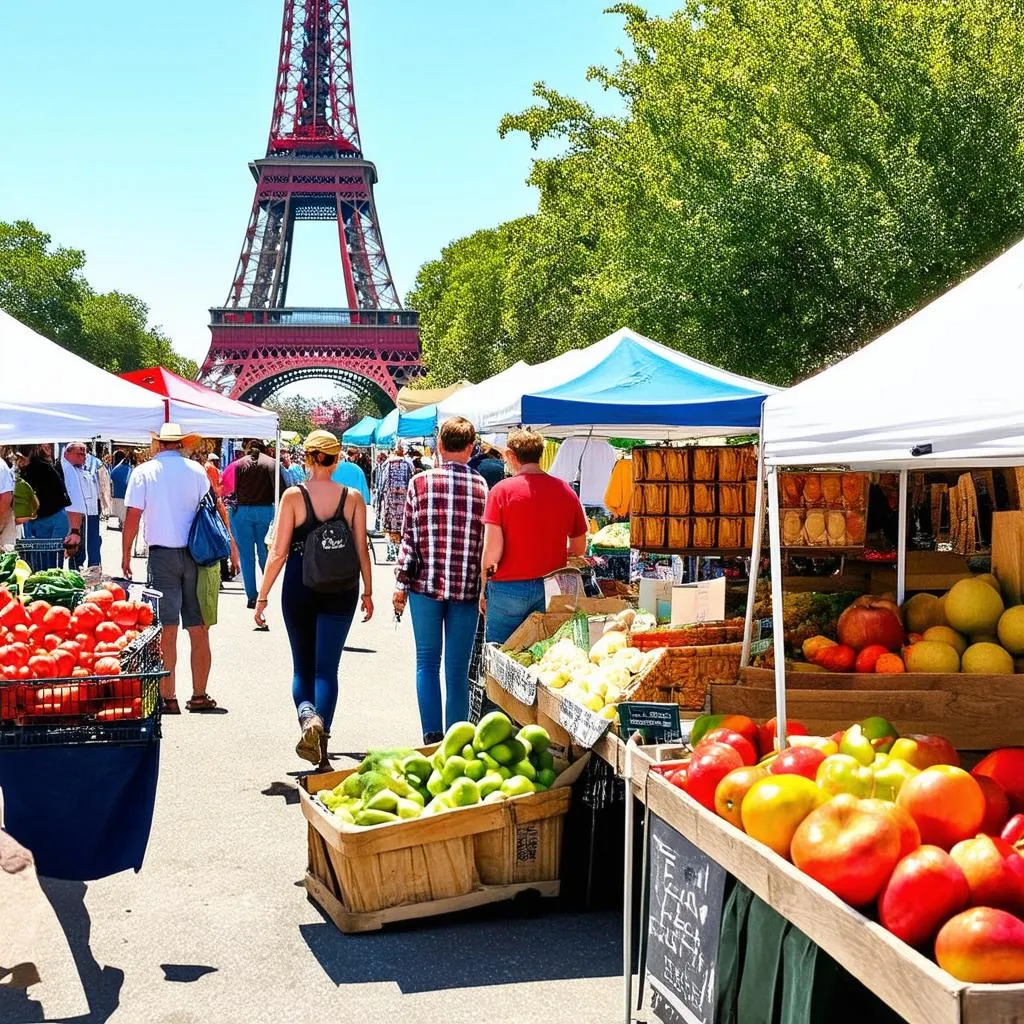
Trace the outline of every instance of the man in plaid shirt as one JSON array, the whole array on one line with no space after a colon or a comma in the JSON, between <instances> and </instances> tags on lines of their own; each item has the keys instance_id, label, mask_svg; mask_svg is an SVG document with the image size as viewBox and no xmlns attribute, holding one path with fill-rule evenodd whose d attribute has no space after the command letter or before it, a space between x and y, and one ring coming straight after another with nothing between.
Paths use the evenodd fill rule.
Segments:
<instances>
[{"instance_id":1,"label":"man in plaid shirt","mask_svg":"<svg viewBox=\"0 0 1024 1024\"><path fill-rule=\"evenodd\" d=\"M483 517L487 494L486 482L468 464L473 452L476 430L467 420L457 417L446 420L440 427L438 451L442 466L416 475L409 483L404 516L404 528L396 569L396 587L393 600L396 616L400 616L409 602L416 646L416 685L424 744L440 741L445 728L468 717L469 685L468 677L479 612L480 567L483 544ZM443 650L446 690L442 723L440 670Z\"/></svg>"}]
</instances>

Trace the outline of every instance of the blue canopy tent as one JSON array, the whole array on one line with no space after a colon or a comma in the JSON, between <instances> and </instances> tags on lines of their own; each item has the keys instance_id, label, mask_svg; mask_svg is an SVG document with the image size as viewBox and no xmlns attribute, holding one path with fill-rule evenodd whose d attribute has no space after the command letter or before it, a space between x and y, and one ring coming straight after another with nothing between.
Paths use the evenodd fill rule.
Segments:
<instances>
[{"instance_id":1,"label":"blue canopy tent","mask_svg":"<svg viewBox=\"0 0 1024 1024\"><path fill-rule=\"evenodd\" d=\"M521 401L521 420L551 437L585 434L601 437L620 436L653 439L681 439L757 430L761 421L761 407L766 397L780 390L758 381L731 374L625 329L591 346L595 361L571 380L543 391L524 394ZM533 369L543 379L543 364Z\"/></svg>"},{"instance_id":2,"label":"blue canopy tent","mask_svg":"<svg viewBox=\"0 0 1024 1024\"><path fill-rule=\"evenodd\" d=\"M342 443L347 446L364 447L370 447L374 442L375 431L381 422L380 418L366 416L344 432L341 438Z\"/></svg>"},{"instance_id":3,"label":"blue canopy tent","mask_svg":"<svg viewBox=\"0 0 1024 1024\"><path fill-rule=\"evenodd\" d=\"M387 414L376 429L373 443L379 447L391 448L400 440L426 438L435 434L437 423L437 405L430 405L408 413L401 413L397 408Z\"/></svg>"}]
</instances>

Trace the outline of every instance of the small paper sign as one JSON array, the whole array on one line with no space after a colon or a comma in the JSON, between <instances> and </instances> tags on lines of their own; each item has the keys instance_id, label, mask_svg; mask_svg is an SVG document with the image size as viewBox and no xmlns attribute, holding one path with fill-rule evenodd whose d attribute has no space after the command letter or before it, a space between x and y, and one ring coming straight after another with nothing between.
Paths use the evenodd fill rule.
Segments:
<instances>
[{"instance_id":1,"label":"small paper sign","mask_svg":"<svg viewBox=\"0 0 1024 1024\"><path fill-rule=\"evenodd\" d=\"M610 726L611 721L568 699L562 697L559 708L559 723L570 735L575 743L584 748L589 748L601 738Z\"/></svg>"},{"instance_id":2,"label":"small paper sign","mask_svg":"<svg viewBox=\"0 0 1024 1024\"><path fill-rule=\"evenodd\" d=\"M537 681L534 675L495 646L486 647L485 664L487 672L498 684L503 689L518 702L531 706L536 703L536 693Z\"/></svg>"},{"instance_id":3,"label":"small paper sign","mask_svg":"<svg viewBox=\"0 0 1024 1024\"><path fill-rule=\"evenodd\" d=\"M721 621L725 618L726 580L724 576L713 580L675 586L672 591L671 624L680 625L702 622Z\"/></svg>"},{"instance_id":4,"label":"small paper sign","mask_svg":"<svg viewBox=\"0 0 1024 1024\"><path fill-rule=\"evenodd\" d=\"M618 705L618 714L621 734L624 740L639 732L647 743L678 743L682 741L680 710L677 704L654 702L623 702Z\"/></svg>"}]
</instances>

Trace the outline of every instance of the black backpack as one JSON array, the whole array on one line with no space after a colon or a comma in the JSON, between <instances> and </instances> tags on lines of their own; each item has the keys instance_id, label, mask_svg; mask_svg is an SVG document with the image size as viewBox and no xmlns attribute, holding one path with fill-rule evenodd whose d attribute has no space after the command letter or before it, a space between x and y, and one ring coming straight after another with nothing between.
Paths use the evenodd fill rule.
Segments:
<instances>
[{"instance_id":1,"label":"black backpack","mask_svg":"<svg viewBox=\"0 0 1024 1024\"><path fill-rule=\"evenodd\" d=\"M316 525L305 538L303 550L303 584L316 592L336 593L350 590L358 585L360 574L360 561L352 531L344 517L348 488L343 486L340 502L334 516ZM318 522L307 488L301 485L309 525Z\"/></svg>"}]
</instances>

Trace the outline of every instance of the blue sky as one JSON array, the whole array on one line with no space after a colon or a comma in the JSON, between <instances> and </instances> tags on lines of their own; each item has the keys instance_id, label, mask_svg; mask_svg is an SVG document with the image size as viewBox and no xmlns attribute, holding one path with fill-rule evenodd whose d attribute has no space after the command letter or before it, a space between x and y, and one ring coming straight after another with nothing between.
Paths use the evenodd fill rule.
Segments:
<instances>
[{"instance_id":1,"label":"blue sky","mask_svg":"<svg viewBox=\"0 0 1024 1024\"><path fill-rule=\"evenodd\" d=\"M57 242L86 250L88 279L98 288L127 290L141 297L181 351L199 361L206 354L208 307L223 303L234 270L252 199L253 183L246 164L265 150L277 60L282 0L178 0L174 3L58 0L3 4L0 35L6 42L0 74L4 143L0 148L0 220L31 219ZM602 13L610 0L351 0L355 84L364 152L378 167L377 201L386 245L399 291L407 292L419 266L452 239L536 209L536 194L524 184L532 152L524 136L500 140L495 129L502 114L529 106L533 81L539 80L607 109L613 101L583 79L588 65L616 63L616 49L626 44L621 17ZM289 304L344 305L337 283L336 234L308 223L297 227ZM673 0L648 0L647 10L666 14L678 5Z\"/></svg>"}]
</instances>

